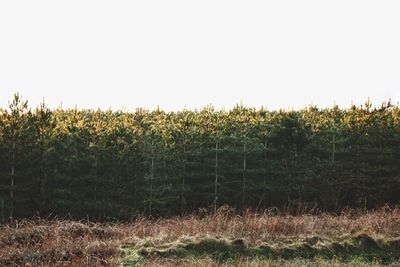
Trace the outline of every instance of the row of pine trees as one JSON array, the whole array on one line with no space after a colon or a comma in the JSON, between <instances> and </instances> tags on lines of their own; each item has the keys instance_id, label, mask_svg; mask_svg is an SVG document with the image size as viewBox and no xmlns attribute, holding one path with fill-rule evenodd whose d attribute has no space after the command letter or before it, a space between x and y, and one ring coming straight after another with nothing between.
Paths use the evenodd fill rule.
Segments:
<instances>
[{"instance_id":1,"label":"row of pine trees","mask_svg":"<svg viewBox=\"0 0 400 267\"><path fill-rule=\"evenodd\" d=\"M241 210L249 208L260 210L272 207L292 209L302 207L333 211L348 207L371 208L389 203L396 204L400 201L400 107L387 103L376 108L368 101L365 105L342 109L336 106L326 109L311 107L296 111L281 110L277 111L249 108L239 105L230 110L219 110L209 107L196 111L165 112L161 110L151 111L140 109L133 112L67 109L50 110L44 103L32 110L17 93L8 106L0 110L0 220L33 216L52 217L88 218L93 220L130 219L138 215L164 216L190 213L202 209L214 209L226 204Z\"/></svg>"}]
</instances>

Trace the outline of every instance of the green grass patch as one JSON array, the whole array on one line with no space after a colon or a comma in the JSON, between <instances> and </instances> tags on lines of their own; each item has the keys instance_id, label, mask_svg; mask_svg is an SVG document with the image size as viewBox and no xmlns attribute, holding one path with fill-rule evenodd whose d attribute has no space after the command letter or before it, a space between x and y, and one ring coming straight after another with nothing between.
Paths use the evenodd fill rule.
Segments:
<instances>
[{"instance_id":1,"label":"green grass patch","mask_svg":"<svg viewBox=\"0 0 400 267\"><path fill-rule=\"evenodd\" d=\"M318 237L311 237L300 240L294 240L284 243L270 243L266 242L257 246L249 246L246 240L240 239L231 240L216 238L203 238L196 240L187 240L180 242L171 243L154 246L144 245L128 246L124 248L125 255L124 266L134 266L139 265L149 259L160 257L161 258L178 258L183 259L192 258L197 259L206 258L210 258L217 262L221 262L234 261L245 258L260 259L286 259L284 260L324 258L328 260L333 259L337 259L344 262L379 262L383 264L387 264L400 260L400 239L382 240L384 239L375 239L365 234L345 238L341 240L331 240Z\"/></svg>"}]
</instances>

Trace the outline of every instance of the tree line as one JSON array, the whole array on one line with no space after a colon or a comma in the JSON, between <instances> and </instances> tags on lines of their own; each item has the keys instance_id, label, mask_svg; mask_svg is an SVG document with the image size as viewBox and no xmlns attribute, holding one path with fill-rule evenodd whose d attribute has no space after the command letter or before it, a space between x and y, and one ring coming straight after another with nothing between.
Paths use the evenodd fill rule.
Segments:
<instances>
[{"instance_id":1,"label":"tree line","mask_svg":"<svg viewBox=\"0 0 400 267\"><path fill-rule=\"evenodd\" d=\"M249 208L259 210L271 207L285 208L302 206L334 211L349 207L371 208L386 204L397 204L400 199L400 107L389 102L374 108L368 100L364 105L344 109L337 106L322 109L312 106L299 110L279 110L255 109L238 105L230 110L217 110L210 106L196 111L186 110L175 112L139 109L134 112L68 109L49 109L44 102L33 110L17 93L7 107L0 110L0 219L28 217L35 215L80 218L89 218L93 220L131 219L139 215L165 216L189 213L201 209L215 209L222 205L228 205L241 210Z\"/></svg>"}]
</instances>

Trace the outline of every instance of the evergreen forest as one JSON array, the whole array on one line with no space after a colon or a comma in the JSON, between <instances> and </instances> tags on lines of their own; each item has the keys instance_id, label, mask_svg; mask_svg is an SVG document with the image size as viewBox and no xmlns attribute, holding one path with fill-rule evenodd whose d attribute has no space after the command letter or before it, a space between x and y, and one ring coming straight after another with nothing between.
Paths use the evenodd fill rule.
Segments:
<instances>
[{"instance_id":1,"label":"evergreen forest","mask_svg":"<svg viewBox=\"0 0 400 267\"><path fill-rule=\"evenodd\" d=\"M209 106L199 110L166 111L138 109L133 112L126 111L49 108L43 103L37 107L30 107L25 99L16 93L7 106L0 108L0 221L12 218L50 217L97 220L130 220L140 215L153 216L168 216L189 214L203 209L210 210L227 205L239 210L262 210L272 208L296 210L304 208L336 212L348 207L369 209L381 206L398 204L400 199L400 106L389 102L374 107L370 101L360 106L321 108L311 106L298 110L280 110L256 109L238 105L229 110L219 110Z\"/></svg>"}]
</instances>

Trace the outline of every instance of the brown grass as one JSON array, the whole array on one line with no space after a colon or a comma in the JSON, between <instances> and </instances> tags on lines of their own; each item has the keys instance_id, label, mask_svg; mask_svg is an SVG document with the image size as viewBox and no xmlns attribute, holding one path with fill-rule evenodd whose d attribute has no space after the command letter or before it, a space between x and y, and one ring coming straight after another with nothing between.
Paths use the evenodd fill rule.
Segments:
<instances>
[{"instance_id":1,"label":"brown grass","mask_svg":"<svg viewBox=\"0 0 400 267\"><path fill-rule=\"evenodd\" d=\"M115 266L119 264L124 255L121 247L128 244L145 247L160 246L181 240L190 239L194 240L204 237L211 237L231 239L241 239L251 245L256 246L266 241L271 242L284 242L290 240L319 237L339 239L345 236L354 236L363 233L379 238L398 238L400 234L400 209L385 207L375 211L362 212L350 210L339 215L323 213L318 215L303 214L301 215L257 213L248 212L242 215L236 215L231 209L224 207L215 213L206 215L196 215L152 220L141 217L132 223L106 224L98 224L87 222L77 222L61 220L25 220L11 223L0 226L0 266L60 266L64 265L73 266ZM172 267L177 262L185 266L184 261L180 262L172 259L162 259L166 261L170 260ZM151 262L158 265L155 258Z\"/></svg>"}]
</instances>

